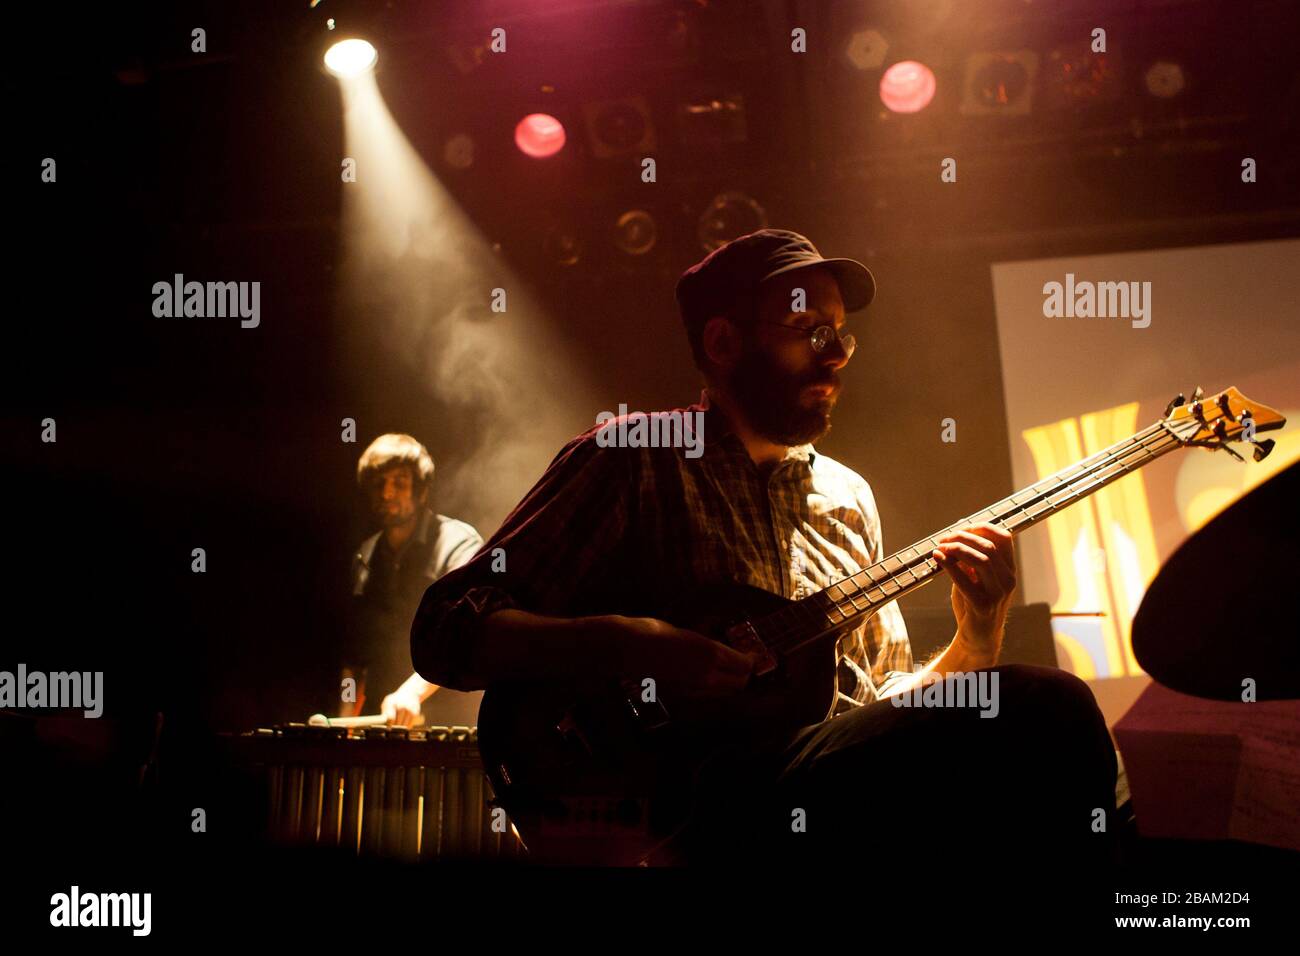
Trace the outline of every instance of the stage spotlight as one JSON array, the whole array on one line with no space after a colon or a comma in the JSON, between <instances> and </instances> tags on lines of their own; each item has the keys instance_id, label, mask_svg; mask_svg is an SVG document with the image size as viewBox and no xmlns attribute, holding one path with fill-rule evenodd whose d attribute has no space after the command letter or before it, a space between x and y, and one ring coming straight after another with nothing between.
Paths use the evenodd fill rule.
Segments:
<instances>
[{"instance_id":1,"label":"stage spotlight","mask_svg":"<svg viewBox=\"0 0 1300 956\"><path fill-rule=\"evenodd\" d=\"M863 71L879 69L884 63L889 46L883 35L878 31L873 29L857 30L850 37L845 50L845 56L856 69Z\"/></svg>"},{"instance_id":2,"label":"stage spotlight","mask_svg":"<svg viewBox=\"0 0 1300 956\"><path fill-rule=\"evenodd\" d=\"M443 149L443 157L448 166L454 169L462 170L470 168L475 160L475 142L468 134L458 133L447 139Z\"/></svg>"},{"instance_id":3,"label":"stage spotlight","mask_svg":"<svg viewBox=\"0 0 1300 956\"><path fill-rule=\"evenodd\" d=\"M571 267L577 264L582 258L584 243L569 227L556 225L550 228L543 241L543 251L547 258L555 264L566 267Z\"/></svg>"},{"instance_id":4,"label":"stage spotlight","mask_svg":"<svg viewBox=\"0 0 1300 956\"><path fill-rule=\"evenodd\" d=\"M1042 105L1047 109L1080 107L1115 99L1120 94L1114 53L1097 53L1092 51L1087 40L1052 49L1048 53L1042 68Z\"/></svg>"},{"instance_id":5,"label":"stage spotlight","mask_svg":"<svg viewBox=\"0 0 1300 956\"><path fill-rule=\"evenodd\" d=\"M717 195L701 215L698 222L697 235L705 251L711 251L732 239L766 227L768 223L765 210L752 198L742 192L732 191Z\"/></svg>"},{"instance_id":6,"label":"stage spotlight","mask_svg":"<svg viewBox=\"0 0 1300 956\"><path fill-rule=\"evenodd\" d=\"M547 158L556 154L564 147L566 139L564 126L559 120L549 114L539 113L532 113L520 120L515 129L515 142L520 151L533 158Z\"/></svg>"},{"instance_id":7,"label":"stage spotlight","mask_svg":"<svg viewBox=\"0 0 1300 956\"><path fill-rule=\"evenodd\" d=\"M746 106L742 93L734 92L723 96L703 96L678 105L676 113L676 126L679 140L694 149L715 152L730 144L745 142L748 138Z\"/></svg>"},{"instance_id":8,"label":"stage spotlight","mask_svg":"<svg viewBox=\"0 0 1300 956\"><path fill-rule=\"evenodd\" d=\"M644 255L654 247L657 237L657 228L654 218L645 210L629 210L620 216L615 225L615 242L618 248L629 255Z\"/></svg>"},{"instance_id":9,"label":"stage spotlight","mask_svg":"<svg viewBox=\"0 0 1300 956\"><path fill-rule=\"evenodd\" d=\"M584 117L593 155L599 159L634 154L644 155L655 150L654 130L647 103L640 95L617 100L583 103Z\"/></svg>"},{"instance_id":10,"label":"stage spotlight","mask_svg":"<svg viewBox=\"0 0 1300 956\"><path fill-rule=\"evenodd\" d=\"M916 113L930 104L936 92L936 81L933 71L923 63L909 60L895 63L884 72L880 82L880 99L889 110L899 113Z\"/></svg>"},{"instance_id":11,"label":"stage spotlight","mask_svg":"<svg viewBox=\"0 0 1300 956\"><path fill-rule=\"evenodd\" d=\"M1000 57L984 65L975 77L971 88L978 101L983 105L990 108L1005 108L1023 97L1028 87L1028 75L1022 64L1012 59Z\"/></svg>"},{"instance_id":12,"label":"stage spotlight","mask_svg":"<svg viewBox=\"0 0 1300 956\"><path fill-rule=\"evenodd\" d=\"M370 42L356 37L341 40L332 44L324 54L324 62L327 69L337 77L351 77L359 75L373 68L377 61L377 50Z\"/></svg>"},{"instance_id":13,"label":"stage spotlight","mask_svg":"<svg viewBox=\"0 0 1300 956\"><path fill-rule=\"evenodd\" d=\"M1177 96L1184 90L1186 83L1184 72L1180 64L1170 61L1161 60L1152 64L1145 73L1145 85L1148 92L1153 96L1164 99L1169 99Z\"/></svg>"},{"instance_id":14,"label":"stage spotlight","mask_svg":"<svg viewBox=\"0 0 1300 956\"><path fill-rule=\"evenodd\" d=\"M1038 69L1039 57L1035 51L1023 50L1014 53L988 52L972 54L966 61L964 94L960 112L967 115L1023 115L1032 112L1034 84Z\"/></svg>"}]
</instances>

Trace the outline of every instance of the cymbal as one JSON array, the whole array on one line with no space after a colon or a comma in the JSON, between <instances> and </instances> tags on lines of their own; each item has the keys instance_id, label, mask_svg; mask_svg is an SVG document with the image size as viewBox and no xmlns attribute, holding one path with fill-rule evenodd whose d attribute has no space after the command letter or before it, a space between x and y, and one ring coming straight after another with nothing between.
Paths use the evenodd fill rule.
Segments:
<instances>
[{"instance_id":1,"label":"cymbal","mask_svg":"<svg viewBox=\"0 0 1300 956\"><path fill-rule=\"evenodd\" d=\"M1300 699L1300 627L1295 604L1300 592L1300 461L1246 494L1182 544L1168 560L1147 591L1132 624L1132 646L1138 662L1156 681L1179 692L1211 699L1241 701L1246 679L1254 680L1256 700Z\"/></svg>"}]
</instances>

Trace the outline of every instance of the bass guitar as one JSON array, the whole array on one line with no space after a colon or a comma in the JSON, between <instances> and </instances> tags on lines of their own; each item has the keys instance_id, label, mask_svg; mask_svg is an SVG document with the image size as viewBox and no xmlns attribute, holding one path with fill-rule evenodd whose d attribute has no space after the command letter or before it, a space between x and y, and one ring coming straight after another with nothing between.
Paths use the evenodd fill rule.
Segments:
<instances>
[{"instance_id":1,"label":"bass guitar","mask_svg":"<svg viewBox=\"0 0 1300 956\"><path fill-rule=\"evenodd\" d=\"M577 863L624 865L673 861L672 838L690 820L692 788L699 768L722 747L827 720L836 704L836 641L888 603L936 578L942 571L931 555L940 536L967 524L989 522L1018 533L1173 450L1188 447L1222 449L1241 459L1228 443L1251 440L1256 461L1269 454L1273 441L1253 442L1254 433L1282 427L1286 420L1275 410L1251 401L1233 387L1209 399L1198 388L1188 404L1178 395L1160 420L1129 437L797 602L747 585L716 586L663 616L668 622L706 634L741 650L758 652L763 660L744 692L724 700L663 699L638 682L625 681L595 692L549 683L494 685L487 688L479 713L479 749L497 799L536 858Z\"/></svg>"}]
</instances>

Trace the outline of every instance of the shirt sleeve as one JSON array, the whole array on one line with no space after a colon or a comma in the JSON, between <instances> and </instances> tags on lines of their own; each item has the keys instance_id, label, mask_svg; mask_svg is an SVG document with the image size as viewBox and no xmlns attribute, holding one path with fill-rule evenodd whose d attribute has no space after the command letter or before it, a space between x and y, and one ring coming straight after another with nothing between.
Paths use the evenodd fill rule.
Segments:
<instances>
[{"instance_id":1,"label":"shirt sleeve","mask_svg":"<svg viewBox=\"0 0 1300 956\"><path fill-rule=\"evenodd\" d=\"M455 526L459 534L459 538L449 550L439 577L466 564L482 546L484 542L480 534L471 526L459 521Z\"/></svg>"},{"instance_id":2,"label":"shirt sleeve","mask_svg":"<svg viewBox=\"0 0 1300 956\"><path fill-rule=\"evenodd\" d=\"M471 647L481 638L483 619L500 609L517 608L550 616L578 616L598 612L590 608L621 569L632 504L636 450L598 446L594 428L570 441L497 531L467 562L428 586L411 626L411 651L416 670L428 681L458 690L483 689L466 667Z\"/></svg>"},{"instance_id":3,"label":"shirt sleeve","mask_svg":"<svg viewBox=\"0 0 1300 956\"><path fill-rule=\"evenodd\" d=\"M877 699L888 696L890 686L899 680L911 676L914 672L914 664L910 641L900 609L895 601L888 604L869 621L868 627L872 632L869 642L880 648L874 658L871 675Z\"/></svg>"},{"instance_id":4,"label":"shirt sleeve","mask_svg":"<svg viewBox=\"0 0 1300 956\"><path fill-rule=\"evenodd\" d=\"M859 703L866 703L886 697L891 686L901 679L911 676L915 668L910 641L903 617L896 601L890 601L870 618L854 641L862 643L850 657L858 657L851 663L869 662L869 668L864 672L860 666L854 666L861 676L866 678ZM886 557L878 512L871 488L864 483L858 493L859 505L866 519L867 528L873 538L871 561L877 563Z\"/></svg>"}]
</instances>

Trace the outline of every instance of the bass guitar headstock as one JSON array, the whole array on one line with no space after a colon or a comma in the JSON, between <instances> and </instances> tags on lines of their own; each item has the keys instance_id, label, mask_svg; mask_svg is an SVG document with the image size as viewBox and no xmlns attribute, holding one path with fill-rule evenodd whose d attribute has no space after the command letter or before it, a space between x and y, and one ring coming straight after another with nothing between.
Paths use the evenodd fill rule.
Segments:
<instances>
[{"instance_id":1,"label":"bass guitar headstock","mask_svg":"<svg viewBox=\"0 0 1300 956\"><path fill-rule=\"evenodd\" d=\"M1255 441L1255 433L1281 428L1287 421L1277 410L1249 399L1233 386L1207 399L1198 385L1189 404L1181 393L1170 402L1165 411L1164 424L1183 444L1227 451L1239 460L1245 461L1228 443L1245 442L1254 446L1253 458L1261 462L1272 450L1275 443L1270 439Z\"/></svg>"}]
</instances>

